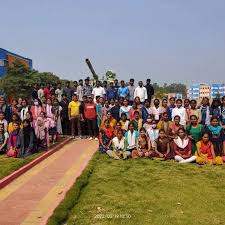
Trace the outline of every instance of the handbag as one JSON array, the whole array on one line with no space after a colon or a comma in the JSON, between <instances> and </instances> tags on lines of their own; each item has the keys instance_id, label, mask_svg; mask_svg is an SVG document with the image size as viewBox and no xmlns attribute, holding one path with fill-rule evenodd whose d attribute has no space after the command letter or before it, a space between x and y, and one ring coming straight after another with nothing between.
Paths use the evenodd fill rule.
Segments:
<instances>
[{"instance_id":1,"label":"handbag","mask_svg":"<svg viewBox=\"0 0 225 225\"><path fill-rule=\"evenodd\" d=\"M12 157L17 158L17 150L15 149L9 149L6 154L8 158L9 157Z\"/></svg>"}]
</instances>

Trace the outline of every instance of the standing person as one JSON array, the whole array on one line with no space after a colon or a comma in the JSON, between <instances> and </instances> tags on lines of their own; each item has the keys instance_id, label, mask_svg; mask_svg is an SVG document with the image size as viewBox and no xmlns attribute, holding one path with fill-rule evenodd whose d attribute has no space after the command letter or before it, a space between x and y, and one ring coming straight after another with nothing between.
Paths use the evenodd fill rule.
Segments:
<instances>
[{"instance_id":1,"label":"standing person","mask_svg":"<svg viewBox=\"0 0 225 225\"><path fill-rule=\"evenodd\" d=\"M3 112L5 116L5 119L9 122L10 122L12 118L11 119L12 115L11 108L6 102L4 98L5 97L0 97L0 112Z\"/></svg>"},{"instance_id":2,"label":"standing person","mask_svg":"<svg viewBox=\"0 0 225 225\"><path fill-rule=\"evenodd\" d=\"M42 84L40 84L40 87L37 93L38 93L38 99L40 99L41 100L44 95L44 85Z\"/></svg>"},{"instance_id":3,"label":"standing person","mask_svg":"<svg viewBox=\"0 0 225 225\"><path fill-rule=\"evenodd\" d=\"M77 95L78 82L76 81L73 82L73 87L70 89L72 90L71 95L71 100L72 98L72 97L75 93Z\"/></svg>"},{"instance_id":4,"label":"standing person","mask_svg":"<svg viewBox=\"0 0 225 225\"><path fill-rule=\"evenodd\" d=\"M170 103L167 110L170 122L171 120L172 122L172 110L176 107L175 104L175 99L176 98L172 97L169 99L169 103Z\"/></svg>"},{"instance_id":5,"label":"standing person","mask_svg":"<svg viewBox=\"0 0 225 225\"><path fill-rule=\"evenodd\" d=\"M68 106L68 117L70 121L71 127L71 135L73 135L75 139L76 132L75 134L75 132L76 128L78 132L78 136L81 137L80 119L80 102L78 100L78 96L75 94L74 94L71 101Z\"/></svg>"},{"instance_id":6,"label":"standing person","mask_svg":"<svg viewBox=\"0 0 225 225\"><path fill-rule=\"evenodd\" d=\"M37 83L34 83L33 88L31 95L31 96L33 100L38 98L38 87Z\"/></svg>"},{"instance_id":7,"label":"standing person","mask_svg":"<svg viewBox=\"0 0 225 225\"><path fill-rule=\"evenodd\" d=\"M17 107L18 103L16 99L13 99L11 103L11 109L12 115L14 113L19 114L18 111L18 105Z\"/></svg>"},{"instance_id":8,"label":"standing person","mask_svg":"<svg viewBox=\"0 0 225 225\"><path fill-rule=\"evenodd\" d=\"M131 108L132 107L127 104L129 104L127 99L124 99L123 102L123 104L120 108L120 118L122 114L125 113L128 120L129 118L130 120L129 113L129 112Z\"/></svg>"},{"instance_id":9,"label":"standing person","mask_svg":"<svg viewBox=\"0 0 225 225\"><path fill-rule=\"evenodd\" d=\"M102 121L102 109L104 105L104 99L101 97L97 97L96 102L97 103L96 106L97 119L97 123L98 129L100 128Z\"/></svg>"},{"instance_id":10,"label":"standing person","mask_svg":"<svg viewBox=\"0 0 225 225\"><path fill-rule=\"evenodd\" d=\"M129 92L129 104L132 105L133 105L134 99L135 86L134 85L134 79L132 78L131 77L128 88Z\"/></svg>"},{"instance_id":11,"label":"standing person","mask_svg":"<svg viewBox=\"0 0 225 225\"><path fill-rule=\"evenodd\" d=\"M189 110L190 106L190 100L189 99L185 99L184 102L184 108L187 110Z\"/></svg>"},{"instance_id":12,"label":"standing person","mask_svg":"<svg viewBox=\"0 0 225 225\"><path fill-rule=\"evenodd\" d=\"M152 84L151 83L151 79L147 79L146 82L145 89L146 87L148 99L150 102L151 103L152 96L154 95L154 88Z\"/></svg>"},{"instance_id":13,"label":"standing person","mask_svg":"<svg viewBox=\"0 0 225 225\"><path fill-rule=\"evenodd\" d=\"M159 106L160 102L160 100L158 99L154 99L154 104L151 108L151 110L155 120L158 122L160 120L161 116L161 107Z\"/></svg>"},{"instance_id":14,"label":"standing person","mask_svg":"<svg viewBox=\"0 0 225 225\"><path fill-rule=\"evenodd\" d=\"M140 81L138 83L139 86L135 88L134 94L134 98L137 97L141 98L140 99L140 102L143 103L144 103L144 101L148 98L147 94L147 90L146 89L143 85L143 83L144 82Z\"/></svg>"},{"instance_id":15,"label":"standing person","mask_svg":"<svg viewBox=\"0 0 225 225\"><path fill-rule=\"evenodd\" d=\"M106 98L109 102L112 98L113 99L115 100L117 97L117 91L114 87L113 82L110 82L109 86L106 91Z\"/></svg>"},{"instance_id":16,"label":"standing person","mask_svg":"<svg viewBox=\"0 0 225 225\"><path fill-rule=\"evenodd\" d=\"M58 82L57 87L55 91L55 94L59 102L61 102L62 98L63 90L61 86L61 83L59 83Z\"/></svg>"},{"instance_id":17,"label":"standing person","mask_svg":"<svg viewBox=\"0 0 225 225\"><path fill-rule=\"evenodd\" d=\"M83 89L83 95L87 97L88 96L92 95L92 91L93 89L91 85L90 84L89 78L87 78L86 77L85 82Z\"/></svg>"},{"instance_id":18,"label":"standing person","mask_svg":"<svg viewBox=\"0 0 225 225\"><path fill-rule=\"evenodd\" d=\"M22 120L26 119L26 114L29 110L29 107L26 99L23 99L22 101L21 108L19 113L21 121L24 121Z\"/></svg>"},{"instance_id":19,"label":"standing person","mask_svg":"<svg viewBox=\"0 0 225 225\"><path fill-rule=\"evenodd\" d=\"M67 97L69 101L71 101L73 92L74 92L72 88L70 86L70 81L68 81L67 80L66 85L63 89L63 93L65 97L66 96Z\"/></svg>"},{"instance_id":20,"label":"standing person","mask_svg":"<svg viewBox=\"0 0 225 225\"><path fill-rule=\"evenodd\" d=\"M44 89L44 95L46 99L51 98L51 92L50 94L51 87L50 83L47 83L46 87Z\"/></svg>"},{"instance_id":21,"label":"standing person","mask_svg":"<svg viewBox=\"0 0 225 225\"><path fill-rule=\"evenodd\" d=\"M96 86L97 87L93 88L92 94L94 99L94 102L96 102L96 97L98 96L104 98L106 93L105 94L105 89L104 88L100 86L100 81L97 80L96 82Z\"/></svg>"},{"instance_id":22,"label":"standing person","mask_svg":"<svg viewBox=\"0 0 225 225\"><path fill-rule=\"evenodd\" d=\"M122 112L120 121L121 125L121 129L125 132L128 130L129 120L127 120L127 117L125 113L123 113Z\"/></svg>"},{"instance_id":23,"label":"standing person","mask_svg":"<svg viewBox=\"0 0 225 225\"><path fill-rule=\"evenodd\" d=\"M114 88L117 94L118 92L118 90L120 86L117 84L119 83L117 78L116 80L115 78L114 83ZM118 96L116 96L116 99L118 99Z\"/></svg>"},{"instance_id":24,"label":"standing person","mask_svg":"<svg viewBox=\"0 0 225 225\"><path fill-rule=\"evenodd\" d=\"M109 105L109 101L107 100L105 100L104 105L104 107L102 109L102 120L105 120L107 118L107 114L111 109Z\"/></svg>"},{"instance_id":25,"label":"standing person","mask_svg":"<svg viewBox=\"0 0 225 225\"><path fill-rule=\"evenodd\" d=\"M60 105L62 108L61 114L62 124L62 129L63 135L68 135L70 134L69 127L68 109L69 101L66 95L64 93L62 96L62 102L61 100Z\"/></svg>"},{"instance_id":26,"label":"standing person","mask_svg":"<svg viewBox=\"0 0 225 225\"><path fill-rule=\"evenodd\" d=\"M94 137L95 140L98 140L97 136L96 127L96 120L97 116L96 109L96 105L93 101L93 100L92 96L88 96L88 102L84 104L84 114L85 118L87 121L89 133L90 139L91 141Z\"/></svg>"},{"instance_id":27,"label":"standing person","mask_svg":"<svg viewBox=\"0 0 225 225\"><path fill-rule=\"evenodd\" d=\"M20 96L18 99L17 109L18 107L18 111L19 113L22 107L22 98Z\"/></svg>"},{"instance_id":28,"label":"standing person","mask_svg":"<svg viewBox=\"0 0 225 225\"><path fill-rule=\"evenodd\" d=\"M224 130L223 132L222 126L219 125L219 121L217 117L218 116L213 115L211 119L211 124L207 126L205 131L209 134L209 138L212 143L214 147L215 155L218 156L224 156L225 154L225 145L224 138L225 140L224 134Z\"/></svg>"},{"instance_id":29,"label":"standing person","mask_svg":"<svg viewBox=\"0 0 225 225\"><path fill-rule=\"evenodd\" d=\"M221 102L219 98L215 98L217 99L213 99L211 106L212 114L212 116L216 116L220 122L221 114Z\"/></svg>"},{"instance_id":30,"label":"standing person","mask_svg":"<svg viewBox=\"0 0 225 225\"><path fill-rule=\"evenodd\" d=\"M196 162L197 163L201 165L208 164L212 165L213 164L219 165L223 164L223 161L221 157L220 156L216 156L215 153L214 148L212 143L209 139L209 134L207 133L203 133L202 139L197 143Z\"/></svg>"},{"instance_id":31,"label":"standing person","mask_svg":"<svg viewBox=\"0 0 225 225\"><path fill-rule=\"evenodd\" d=\"M22 123L24 128L20 129L17 140L16 144L16 148L18 152L17 157L26 157L34 153L35 151L35 136L34 131L30 124L29 120L27 120L25 119Z\"/></svg>"},{"instance_id":32,"label":"standing person","mask_svg":"<svg viewBox=\"0 0 225 225\"><path fill-rule=\"evenodd\" d=\"M129 95L129 91L128 87L125 86L125 84L124 80L121 80L120 84L121 82L121 85L118 90L118 97L122 97L127 99Z\"/></svg>"},{"instance_id":33,"label":"standing person","mask_svg":"<svg viewBox=\"0 0 225 225\"><path fill-rule=\"evenodd\" d=\"M203 126L208 125L210 124L211 112L212 114L209 102L209 98L205 97L202 99L202 103L200 107L200 111L202 116L202 120L201 123Z\"/></svg>"},{"instance_id":34,"label":"standing person","mask_svg":"<svg viewBox=\"0 0 225 225\"><path fill-rule=\"evenodd\" d=\"M175 155L174 159L178 162L181 163L188 163L193 162L196 160L196 156L192 156L191 151L192 153L192 147L190 139L189 139L185 133L185 130L182 128L181 127L178 131L178 136L173 141L173 148Z\"/></svg>"},{"instance_id":35,"label":"standing person","mask_svg":"<svg viewBox=\"0 0 225 225\"><path fill-rule=\"evenodd\" d=\"M110 111L113 117L118 121L120 120L120 107L119 102L116 98L114 106L110 109Z\"/></svg>"},{"instance_id":36,"label":"standing person","mask_svg":"<svg viewBox=\"0 0 225 225\"><path fill-rule=\"evenodd\" d=\"M168 107L167 103L168 105L167 99L163 98L165 99L162 99L162 104L160 108L160 114L161 116L164 112L168 112Z\"/></svg>"},{"instance_id":37,"label":"standing person","mask_svg":"<svg viewBox=\"0 0 225 225\"><path fill-rule=\"evenodd\" d=\"M202 120L201 110L199 109L197 109L197 101L195 100L191 100L190 103L190 108L186 109L186 122L189 123L190 123L190 117L193 115L195 115L198 119L197 123L198 122L199 124Z\"/></svg>"},{"instance_id":38,"label":"standing person","mask_svg":"<svg viewBox=\"0 0 225 225\"><path fill-rule=\"evenodd\" d=\"M78 85L77 90L78 99L81 103L83 100L84 90L83 81L81 78L79 81L79 87Z\"/></svg>"},{"instance_id":39,"label":"standing person","mask_svg":"<svg viewBox=\"0 0 225 225\"><path fill-rule=\"evenodd\" d=\"M141 116L142 114L143 123L145 123L147 119L147 116L150 114L152 114L152 111L150 106L150 102L147 98L144 103L144 107L143 105L142 110Z\"/></svg>"},{"instance_id":40,"label":"standing person","mask_svg":"<svg viewBox=\"0 0 225 225\"><path fill-rule=\"evenodd\" d=\"M174 121L174 117L178 115L180 118L180 124L184 126L185 126L186 122L186 111L184 107L182 105L182 101L181 99L177 99L176 102L176 106L172 111L172 121Z\"/></svg>"},{"instance_id":41,"label":"standing person","mask_svg":"<svg viewBox=\"0 0 225 225\"><path fill-rule=\"evenodd\" d=\"M61 118L61 114L62 108L59 103L58 99L53 99L53 104L52 109L54 116L54 120L56 124L56 128L57 134L56 139L58 135L61 134L62 134L62 129Z\"/></svg>"},{"instance_id":42,"label":"standing person","mask_svg":"<svg viewBox=\"0 0 225 225\"><path fill-rule=\"evenodd\" d=\"M188 136L192 143L192 154L194 155L196 151L197 147L196 146L197 142L200 141L200 140L202 136L203 128L201 124L198 124L198 120L196 115L191 115L190 118L190 125L189 123L186 127L186 132Z\"/></svg>"}]
</instances>

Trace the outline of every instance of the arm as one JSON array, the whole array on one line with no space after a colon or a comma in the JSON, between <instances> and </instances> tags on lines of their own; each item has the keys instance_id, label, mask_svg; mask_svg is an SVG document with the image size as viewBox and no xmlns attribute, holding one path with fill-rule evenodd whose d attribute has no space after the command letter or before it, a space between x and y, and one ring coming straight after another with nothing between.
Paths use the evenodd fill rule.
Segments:
<instances>
[{"instance_id":1,"label":"arm","mask_svg":"<svg viewBox=\"0 0 225 225\"><path fill-rule=\"evenodd\" d=\"M0 151L1 150L7 145L8 141L8 135L7 137L6 135L3 143L0 147Z\"/></svg>"},{"instance_id":2,"label":"arm","mask_svg":"<svg viewBox=\"0 0 225 225\"><path fill-rule=\"evenodd\" d=\"M169 154L170 152L170 143L168 141L167 146L167 150L166 154Z\"/></svg>"},{"instance_id":3,"label":"arm","mask_svg":"<svg viewBox=\"0 0 225 225\"><path fill-rule=\"evenodd\" d=\"M145 87L144 90L145 94L144 92L145 99L148 99L147 90Z\"/></svg>"}]
</instances>

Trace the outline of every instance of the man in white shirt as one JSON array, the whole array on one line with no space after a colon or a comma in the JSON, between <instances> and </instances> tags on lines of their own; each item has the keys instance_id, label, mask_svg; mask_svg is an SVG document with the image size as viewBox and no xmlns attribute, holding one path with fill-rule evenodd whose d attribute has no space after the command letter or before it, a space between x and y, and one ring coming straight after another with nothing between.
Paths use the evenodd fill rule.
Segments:
<instances>
[{"instance_id":1,"label":"man in white shirt","mask_svg":"<svg viewBox=\"0 0 225 225\"><path fill-rule=\"evenodd\" d=\"M84 90L83 81L81 78L79 81L79 87L78 85L77 90L78 99L81 103L83 100Z\"/></svg>"},{"instance_id":2,"label":"man in white shirt","mask_svg":"<svg viewBox=\"0 0 225 225\"><path fill-rule=\"evenodd\" d=\"M95 102L96 102L96 98L97 96L104 97L105 97L105 93L106 95L105 90L104 88L100 86L100 81L96 81L96 87L94 88L93 89L92 93L94 101Z\"/></svg>"},{"instance_id":3,"label":"man in white shirt","mask_svg":"<svg viewBox=\"0 0 225 225\"><path fill-rule=\"evenodd\" d=\"M180 118L180 124L184 126L186 125L186 110L182 105L182 101L181 99L177 99L176 102L176 107L172 109L172 121L174 121L174 117L177 116L181 117Z\"/></svg>"},{"instance_id":4,"label":"man in white shirt","mask_svg":"<svg viewBox=\"0 0 225 225\"><path fill-rule=\"evenodd\" d=\"M44 86L45 85L41 84L39 89L37 93L38 93L38 98L41 99L42 99L42 98L44 95Z\"/></svg>"},{"instance_id":5,"label":"man in white shirt","mask_svg":"<svg viewBox=\"0 0 225 225\"><path fill-rule=\"evenodd\" d=\"M147 94L147 90L146 89L143 85L143 83L144 82L140 81L138 83L139 86L135 88L134 94L134 98L137 97L139 97L141 102L141 103L145 103L143 102L148 98Z\"/></svg>"}]
</instances>

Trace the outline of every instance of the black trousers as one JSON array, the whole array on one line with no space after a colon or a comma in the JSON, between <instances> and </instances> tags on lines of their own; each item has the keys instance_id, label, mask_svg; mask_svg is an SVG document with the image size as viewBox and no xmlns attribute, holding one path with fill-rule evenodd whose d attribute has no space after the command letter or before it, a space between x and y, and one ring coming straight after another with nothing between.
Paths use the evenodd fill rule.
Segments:
<instances>
[{"instance_id":1,"label":"black trousers","mask_svg":"<svg viewBox=\"0 0 225 225\"><path fill-rule=\"evenodd\" d=\"M89 133L90 136L94 136L97 137L97 128L96 130L97 124L96 119L90 120L87 119L87 121Z\"/></svg>"}]
</instances>

